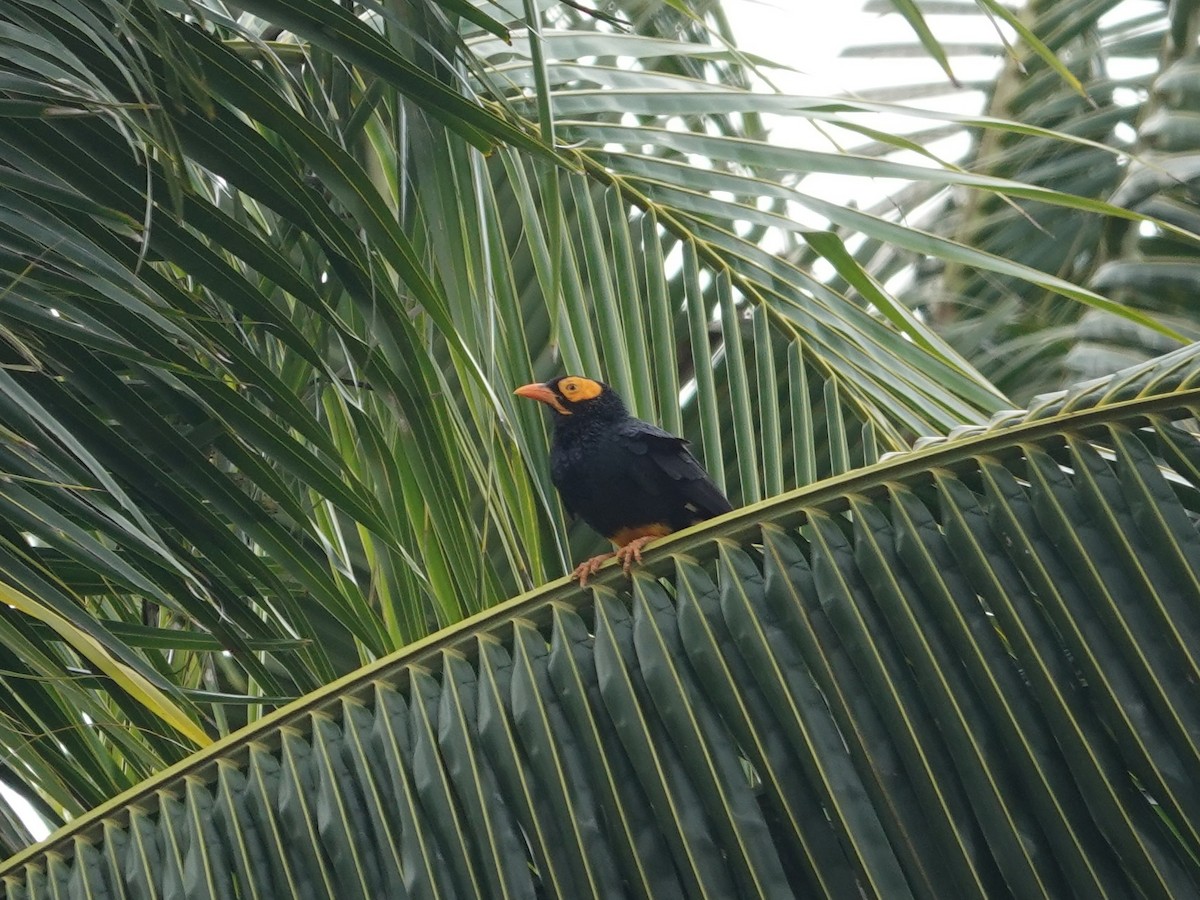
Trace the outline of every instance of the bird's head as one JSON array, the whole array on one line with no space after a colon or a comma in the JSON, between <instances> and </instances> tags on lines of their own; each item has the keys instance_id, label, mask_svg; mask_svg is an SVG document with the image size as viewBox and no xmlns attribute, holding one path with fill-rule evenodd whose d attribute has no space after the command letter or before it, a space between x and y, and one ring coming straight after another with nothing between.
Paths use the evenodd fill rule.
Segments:
<instances>
[{"instance_id":1,"label":"bird's head","mask_svg":"<svg viewBox=\"0 0 1200 900\"><path fill-rule=\"evenodd\" d=\"M579 376L563 376L541 384L527 384L515 390L516 395L536 400L546 404L554 411L556 422L565 417L578 416L586 418L620 418L627 414L623 401L611 388L601 382Z\"/></svg>"}]
</instances>

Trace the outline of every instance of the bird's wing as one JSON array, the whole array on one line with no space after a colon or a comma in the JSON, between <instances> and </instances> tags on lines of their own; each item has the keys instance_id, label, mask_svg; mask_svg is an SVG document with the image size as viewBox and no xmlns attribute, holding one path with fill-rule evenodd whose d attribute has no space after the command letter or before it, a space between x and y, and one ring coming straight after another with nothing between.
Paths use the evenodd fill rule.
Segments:
<instances>
[{"instance_id":1,"label":"bird's wing","mask_svg":"<svg viewBox=\"0 0 1200 900\"><path fill-rule=\"evenodd\" d=\"M732 509L731 505L700 463L687 448L687 441L650 423L630 418L621 428L623 443L636 455L645 459L654 468L635 466L635 478L640 470L645 476L644 488L651 491L659 490L658 478L665 474L673 483L681 501L695 512L697 520L714 517Z\"/></svg>"}]
</instances>

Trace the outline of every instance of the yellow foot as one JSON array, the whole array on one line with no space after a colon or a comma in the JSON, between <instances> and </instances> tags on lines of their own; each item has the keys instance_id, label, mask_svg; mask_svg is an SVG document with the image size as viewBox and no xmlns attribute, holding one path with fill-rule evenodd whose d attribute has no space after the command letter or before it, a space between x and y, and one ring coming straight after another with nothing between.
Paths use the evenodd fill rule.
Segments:
<instances>
[{"instance_id":1,"label":"yellow foot","mask_svg":"<svg viewBox=\"0 0 1200 900\"><path fill-rule=\"evenodd\" d=\"M642 561L641 548L660 535L648 535L633 539L621 547L613 554L622 565L623 572L628 575L634 562L640 565Z\"/></svg>"},{"instance_id":2,"label":"yellow foot","mask_svg":"<svg viewBox=\"0 0 1200 900\"><path fill-rule=\"evenodd\" d=\"M609 552L591 558L579 564L572 572L572 577L577 578L581 587L585 587L587 583L588 578L595 574L599 568L603 563L617 555L617 552Z\"/></svg>"}]
</instances>

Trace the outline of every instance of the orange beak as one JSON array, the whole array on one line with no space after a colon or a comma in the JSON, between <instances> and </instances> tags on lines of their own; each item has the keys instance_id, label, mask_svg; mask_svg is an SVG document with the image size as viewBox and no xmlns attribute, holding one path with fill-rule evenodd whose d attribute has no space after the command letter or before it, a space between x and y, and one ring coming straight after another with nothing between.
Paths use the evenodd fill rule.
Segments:
<instances>
[{"instance_id":1,"label":"orange beak","mask_svg":"<svg viewBox=\"0 0 1200 900\"><path fill-rule=\"evenodd\" d=\"M571 415L570 411L564 408L557 395L549 388L542 384L533 383L522 386L515 390L513 394L547 404L563 415Z\"/></svg>"}]
</instances>

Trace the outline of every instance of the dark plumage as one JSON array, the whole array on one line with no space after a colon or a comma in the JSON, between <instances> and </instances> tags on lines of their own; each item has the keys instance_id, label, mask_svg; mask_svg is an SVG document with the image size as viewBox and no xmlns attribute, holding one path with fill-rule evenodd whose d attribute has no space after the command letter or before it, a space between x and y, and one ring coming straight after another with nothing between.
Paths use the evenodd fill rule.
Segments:
<instances>
[{"instance_id":1,"label":"dark plumage","mask_svg":"<svg viewBox=\"0 0 1200 900\"><path fill-rule=\"evenodd\" d=\"M554 429L550 455L551 477L567 509L617 546L617 551L584 562L574 571L582 585L604 560L616 556L627 571L634 560L640 561L641 547L650 540L731 510L731 505L687 447L687 441L649 423L630 416L621 398L605 384L577 376L568 376L519 388L516 394L544 402L554 413Z\"/></svg>"}]
</instances>

